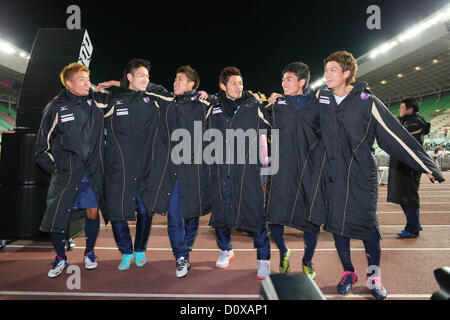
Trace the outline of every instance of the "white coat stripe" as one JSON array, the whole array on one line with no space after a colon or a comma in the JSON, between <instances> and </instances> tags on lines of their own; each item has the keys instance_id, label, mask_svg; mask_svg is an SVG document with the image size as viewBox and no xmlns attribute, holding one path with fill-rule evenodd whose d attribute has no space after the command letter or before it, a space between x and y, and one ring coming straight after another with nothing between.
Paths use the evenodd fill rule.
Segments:
<instances>
[{"instance_id":1,"label":"white coat stripe","mask_svg":"<svg viewBox=\"0 0 450 320\"><path fill-rule=\"evenodd\" d=\"M197 100L199 101L207 106L211 105L210 104L207 100L199 99Z\"/></svg>"},{"instance_id":2,"label":"white coat stripe","mask_svg":"<svg viewBox=\"0 0 450 320\"><path fill-rule=\"evenodd\" d=\"M94 100L95 104L96 102L97 107L103 109L107 107L109 105L107 104L101 103Z\"/></svg>"},{"instance_id":3,"label":"white coat stripe","mask_svg":"<svg viewBox=\"0 0 450 320\"><path fill-rule=\"evenodd\" d=\"M114 113L115 106L113 106L109 112L104 115L104 118L106 118L110 116Z\"/></svg>"},{"instance_id":4,"label":"white coat stripe","mask_svg":"<svg viewBox=\"0 0 450 320\"><path fill-rule=\"evenodd\" d=\"M144 92L148 95L160 98L167 101L172 101L175 99L172 97L168 97L160 95L150 92Z\"/></svg>"},{"instance_id":5,"label":"white coat stripe","mask_svg":"<svg viewBox=\"0 0 450 320\"><path fill-rule=\"evenodd\" d=\"M270 126L269 122L265 119L263 114L261 110L258 108L258 113L259 119L260 117L263 121L265 123L269 126Z\"/></svg>"},{"instance_id":6,"label":"white coat stripe","mask_svg":"<svg viewBox=\"0 0 450 320\"><path fill-rule=\"evenodd\" d=\"M55 161L53 155L49 152L48 152L50 149L50 137L58 122L58 113L57 113L54 120L51 128L48 133L47 138L47 148L44 153L46 153L50 158L53 162Z\"/></svg>"},{"instance_id":7,"label":"white coat stripe","mask_svg":"<svg viewBox=\"0 0 450 320\"><path fill-rule=\"evenodd\" d=\"M208 111L205 117L205 120L208 118L211 113L211 112L213 108L213 106L211 106Z\"/></svg>"}]
</instances>

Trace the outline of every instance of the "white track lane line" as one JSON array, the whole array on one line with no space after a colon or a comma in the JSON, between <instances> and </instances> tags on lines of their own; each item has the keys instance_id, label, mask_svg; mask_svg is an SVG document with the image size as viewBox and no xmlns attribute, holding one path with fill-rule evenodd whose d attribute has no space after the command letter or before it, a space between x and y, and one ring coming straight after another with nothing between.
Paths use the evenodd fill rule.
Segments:
<instances>
[{"instance_id":1,"label":"white track lane line","mask_svg":"<svg viewBox=\"0 0 450 320\"><path fill-rule=\"evenodd\" d=\"M426 225L422 224L423 227L450 227L450 225ZM397 211L386 211L384 212L379 212L377 213L390 214L394 214L399 213L404 214L403 212ZM419 212L424 214L433 213L450 213L450 211L431 212L423 211ZM390 227L404 227L404 225L382 225L381 228L385 227L389 228ZM152 228L165 228L168 226L166 225L152 225ZM213 229L213 228L207 225L202 225L198 227L201 228L208 228ZM135 228L137 226L133 225L128 226L131 228ZM108 228L108 226L104 225L101 226L107 228ZM296 228L289 227L285 227L288 228L294 229Z\"/></svg>"},{"instance_id":2,"label":"white track lane line","mask_svg":"<svg viewBox=\"0 0 450 320\"><path fill-rule=\"evenodd\" d=\"M450 248L406 248L380 248L384 251L450 251ZM22 245L7 245L6 248L13 248L20 249L24 248L31 249L53 249L53 246L44 246ZM219 252L219 248L193 248L192 251L205 252ZM256 249L249 248L245 249L234 248L233 251L240 252L256 252ZM147 248L147 251L172 251L172 248ZM99 246L94 248L96 250L118 250L118 247L103 247ZM315 250L316 252L325 251L335 251L335 248L316 248ZM298 249L292 248L291 251L294 252L302 252L305 250L300 248ZM351 248L351 251L364 251L364 248ZM85 246L81 247L76 246L72 249L80 250L84 250ZM274 248L270 251L277 251L279 250Z\"/></svg>"},{"instance_id":3,"label":"white track lane line","mask_svg":"<svg viewBox=\"0 0 450 320\"><path fill-rule=\"evenodd\" d=\"M450 202L426 202L420 201L420 205L427 204L439 205L442 204L450 204ZM398 204L387 202L378 202L378 205L384 205L388 204L393 205L397 205L398 207Z\"/></svg>"}]
</instances>

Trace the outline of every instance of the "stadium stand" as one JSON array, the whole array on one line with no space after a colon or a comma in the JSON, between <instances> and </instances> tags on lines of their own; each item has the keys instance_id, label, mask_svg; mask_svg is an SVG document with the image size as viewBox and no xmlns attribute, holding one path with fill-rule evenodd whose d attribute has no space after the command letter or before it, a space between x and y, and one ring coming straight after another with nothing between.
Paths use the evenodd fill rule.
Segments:
<instances>
[{"instance_id":1,"label":"stadium stand","mask_svg":"<svg viewBox=\"0 0 450 320\"><path fill-rule=\"evenodd\" d=\"M450 72L450 56L448 46L450 39L450 4L436 13L417 23L398 35L373 49L357 59L359 68L356 78L357 81L367 82L371 91L384 103L393 115L397 117L401 100L407 96L414 96L420 103L420 112L431 124L430 134L425 137L424 145L431 155L435 149L438 149L438 156L445 165L444 170L450 169ZM379 166L386 166L389 160L389 156L375 144L374 149L375 156ZM319 79L311 83L311 88L315 90L324 84L324 79Z\"/></svg>"},{"instance_id":2,"label":"stadium stand","mask_svg":"<svg viewBox=\"0 0 450 320\"><path fill-rule=\"evenodd\" d=\"M9 50L0 50L0 130L0 143L1 141L1 134L5 132L11 132L16 128L17 105L26 69L30 55L26 52L0 39L0 43L2 43L2 48L6 48Z\"/></svg>"}]
</instances>

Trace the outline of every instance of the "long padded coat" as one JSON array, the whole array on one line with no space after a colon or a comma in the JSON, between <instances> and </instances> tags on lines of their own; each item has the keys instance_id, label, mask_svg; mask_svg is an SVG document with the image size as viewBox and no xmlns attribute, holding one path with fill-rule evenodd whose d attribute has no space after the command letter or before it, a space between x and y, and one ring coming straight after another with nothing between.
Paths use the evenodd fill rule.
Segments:
<instances>
[{"instance_id":1,"label":"long padded coat","mask_svg":"<svg viewBox=\"0 0 450 320\"><path fill-rule=\"evenodd\" d=\"M408 167L405 163L391 157L389 163L388 190L387 197L387 201L406 206L411 207L419 208L420 202L418 191L420 186L421 172ZM423 144L423 136L429 133L430 124L419 114L415 114L411 115L406 115L399 119L401 123L422 146Z\"/></svg>"},{"instance_id":2,"label":"long padded coat","mask_svg":"<svg viewBox=\"0 0 450 320\"><path fill-rule=\"evenodd\" d=\"M326 158L322 179L326 192L324 196L324 204L327 209L325 214L321 211L313 212L310 218L311 223L322 226L325 230L342 236L364 240L369 240L370 230L374 227L378 227L377 204L378 193L377 168L373 153L373 145L376 137L379 146L393 157L404 162L413 169L426 173L431 173L440 182L444 181L442 174L419 143L408 132L379 100L367 90L365 83L356 83L351 91L338 106L332 91L326 87L319 90L316 95L319 112L321 137L325 146Z\"/></svg>"},{"instance_id":3,"label":"long padded coat","mask_svg":"<svg viewBox=\"0 0 450 320\"><path fill-rule=\"evenodd\" d=\"M144 202L149 204L149 211L165 215L168 209L175 181L178 178L180 186L182 211L184 219L196 217L209 213L211 209L209 182L209 166L202 159L204 142L202 138L206 128L205 118L209 102L200 99L197 91L193 90L175 97L159 95L152 95L158 99L161 106L161 118L155 150L156 154L152 161L153 169L145 182L145 190L143 194ZM190 138L184 137L177 141L172 141L174 131L180 129L189 134ZM174 159L172 153L174 146L178 151L176 155L183 159ZM185 146L190 143L190 154L186 148L179 150L179 146ZM181 164L177 162L183 160Z\"/></svg>"},{"instance_id":4,"label":"long padded coat","mask_svg":"<svg viewBox=\"0 0 450 320\"><path fill-rule=\"evenodd\" d=\"M70 221L78 212L74 212L73 207L83 178L86 174L100 209L104 212L103 179L104 164L103 155L103 113L102 109L106 108L109 95L90 91L89 96L78 96L71 93L67 90L62 90L46 107L43 112L43 116L37 138L35 158L38 164L52 176L47 196L47 208L39 230L45 232L67 233Z\"/></svg>"},{"instance_id":5,"label":"long padded coat","mask_svg":"<svg viewBox=\"0 0 450 320\"><path fill-rule=\"evenodd\" d=\"M226 115L222 100L226 98L223 92L219 92L216 99L212 102L207 114L208 129L217 129L223 136L223 142L222 159L218 159L211 167L211 183L210 187L212 206L210 225L214 227L225 227L229 229L238 229L249 232L257 232L265 218L264 205L264 191L261 176L261 163L257 157L256 161L251 161L250 144L254 150L259 150L259 129L269 129L269 123L264 117L261 104L248 92L244 92L244 99L237 109L232 117ZM226 136L226 129L249 131L257 132L257 136L245 140L245 151L238 154L237 139L235 141L233 150L231 143L226 143L231 137ZM230 183L231 207L227 203L227 179ZM238 161L238 156L245 161Z\"/></svg>"},{"instance_id":6,"label":"long padded coat","mask_svg":"<svg viewBox=\"0 0 450 320\"><path fill-rule=\"evenodd\" d=\"M153 155L160 115L159 106L154 98L147 93L122 88L121 92L116 94L112 97L105 115L106 142L105 149L105 179L106 219L112 221L120 221L135 220L136 196L138 191L143 196L145 178L150 174L151 166L151 159Z\"/></svg>"},{"instance_id":7,"label":"long padded coat","mask_svg":"<svg viewBox=\"0 0 450 320\"><path fill-rule=\"evenodd\" d=\"M323 158L317 150L321 147L320 138L314 129L302 115L310 113L309 108L318 108L313 102L307 103L299 111L294 102L288 96L278 98L275 104L266 106L266 111L271 127L271 148L272 166L279 170L273 175L269 175L268 180L266 212L270 223L293 227L306 232L319 229L318 227L306 221L307 215L315 204L323 203L317 197L323 194L316 192L320 186L320 168ZM278 130L278 144L275 138L275 130Z\"/></svg>"}]
</instances>

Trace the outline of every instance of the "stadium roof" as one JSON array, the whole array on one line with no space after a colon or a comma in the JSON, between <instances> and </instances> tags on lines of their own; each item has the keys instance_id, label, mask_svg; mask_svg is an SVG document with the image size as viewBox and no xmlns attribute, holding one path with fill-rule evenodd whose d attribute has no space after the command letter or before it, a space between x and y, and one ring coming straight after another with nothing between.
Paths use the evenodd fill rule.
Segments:
<instances>
[{"instance_id":1,"label":"stadium roof","mask_svg":"<svg viewBox=\"0 0 450 320\"><path fill-rule=\"evenodd\" d=\"M436 94L450 90L450 4L443 9L376 48L358 58L358 71L356 77L357 81L367 82L371 91L386 104L399 101L405 96L410 95L422 97L432 94ZM324 79L319 79L310 86L315 89L324 84Z\"/></svg>"}]
</instances>

